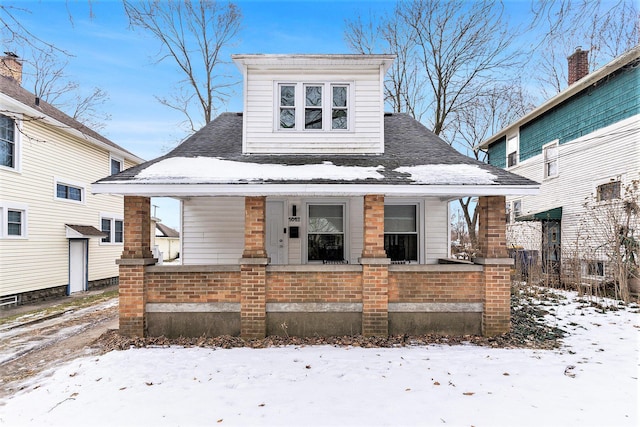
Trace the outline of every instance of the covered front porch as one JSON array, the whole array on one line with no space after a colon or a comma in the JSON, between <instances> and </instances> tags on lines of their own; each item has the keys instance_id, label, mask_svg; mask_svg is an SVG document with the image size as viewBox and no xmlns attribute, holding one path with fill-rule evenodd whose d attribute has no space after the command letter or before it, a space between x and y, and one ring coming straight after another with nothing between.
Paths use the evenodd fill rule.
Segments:
<instances>
[{"instance_id":1,"label":"covered front porch","mask_svg":"<svg viewBox=\"0 0 640 427\"><path fill-rule=\"evenodd\" d=\"M350 225L363 228L344 240L355 241L361 236L361 242L343 246L342 259L317 260L307 252L303 262L293 262L289 250L285 257L274 260L271 256L267 197L257 195L243 196L244 214L239 256L222 262L186 263L182 265L157 265L150 251L150 199L146 196L125 195L125 247L120 261L120 333L131 336L165 336L238 335L247 338L259 338L269 335L309 336L314 335L357 335L422 334L426 333L495 335L508 331L510 319L510 260L506 253L504 196L479 196L480 221L479 230L480 256L471 263L440 263L423 250L413 259L395 263L385 249L389 247L389 232L385 243L385 197L382 193L359 196L361 222ZM285 232L290 234L292 222L288 222ZM185 224L183 236L189 233Z\"/></svg>"}]
</instances>

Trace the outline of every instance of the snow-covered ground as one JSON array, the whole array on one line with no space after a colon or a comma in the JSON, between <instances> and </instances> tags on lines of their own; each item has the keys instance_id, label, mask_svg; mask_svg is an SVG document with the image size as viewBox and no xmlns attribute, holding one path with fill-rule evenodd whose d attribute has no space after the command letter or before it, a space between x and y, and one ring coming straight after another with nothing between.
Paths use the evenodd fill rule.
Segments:
<instances>
[{"instance_id":1,"label":"snow-covered ground","mask_svg":"<svg viewBox=\"0 0 640 427\"><path fill-rule=\"evenodd\" d=\"M102 356L78 359L29 381L22 392L0 402L0 425L75 426L142 426L256 425L471 426L639 426L638 395L640 317L637 307L605 312L580 304L572 293L566 293L568 300L547 308L554 312L547 319L569 333L560 349L552 350L499 349L468 345L446 346L439 345L368 349L351 347L314 346L255 349L152 348L110 352Z\"/></svg>"}]
</instances>

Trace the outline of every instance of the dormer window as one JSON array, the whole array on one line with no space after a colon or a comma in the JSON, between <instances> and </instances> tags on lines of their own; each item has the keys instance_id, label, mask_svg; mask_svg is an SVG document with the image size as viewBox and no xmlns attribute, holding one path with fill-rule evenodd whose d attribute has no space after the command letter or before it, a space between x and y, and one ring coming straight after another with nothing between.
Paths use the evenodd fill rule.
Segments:
<instances>
[{"instance_id":1,"label":"dormer window","mask_svg":"<svg viewBox=\"0 0 640 427\"><path fill-rule=\"evenodd\" d=\"M278 83L277 130L318 131L347 131L350 127L349 84L319 83Z\"/></svg>"}]
</instances>

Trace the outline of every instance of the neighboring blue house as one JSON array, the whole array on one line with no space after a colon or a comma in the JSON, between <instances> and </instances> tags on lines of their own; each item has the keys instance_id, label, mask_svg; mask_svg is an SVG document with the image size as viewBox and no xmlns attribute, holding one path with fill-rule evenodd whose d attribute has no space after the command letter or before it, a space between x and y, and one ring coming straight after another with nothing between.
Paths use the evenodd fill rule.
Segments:
<instances>
[{"instance_id":1,"label":"neighboring blue house","mask_svg":"<svg viewBox=\"0 0 640 427\"><path fill-rule=\"evenodd\" d=\"M597 279L608 275L606 261L607 255L597 248L602 247L599 231L585 223L585 201L591 201L591 205L604 206L624 196L625 188L640 177L640 46L636 46L598 70L588 74L588 52L579 48L569 58L569 87L482 143L479 148L488 152L489 163L541 183L539 196L507 197L509 245L539 252L543 271L547 273L563 271L562 259L569 257L580 261L581 275Z\"/></svg>"}]
</instances>

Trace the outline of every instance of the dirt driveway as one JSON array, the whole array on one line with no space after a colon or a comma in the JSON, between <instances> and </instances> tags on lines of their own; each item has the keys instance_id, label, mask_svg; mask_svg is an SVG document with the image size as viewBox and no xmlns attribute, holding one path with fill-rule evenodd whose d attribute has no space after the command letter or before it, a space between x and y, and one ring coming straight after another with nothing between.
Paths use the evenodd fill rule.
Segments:
<instances>
[{"instance_id":1,"label":"dirt driveway","mask_svg":"<svg viewBox=\"0 0 640 427\"><path fill-rule=\"evenodd\" d=\"M50 368L54 368L77 357L100 353L100 349L92 345L106 330L118 328L118 304L117 293L112 292L100 294L92 298L78 298L74 301L67 302L6 319L0 324L0 399L20 389L26 379Z\"/></svg>"}]
</instances>

